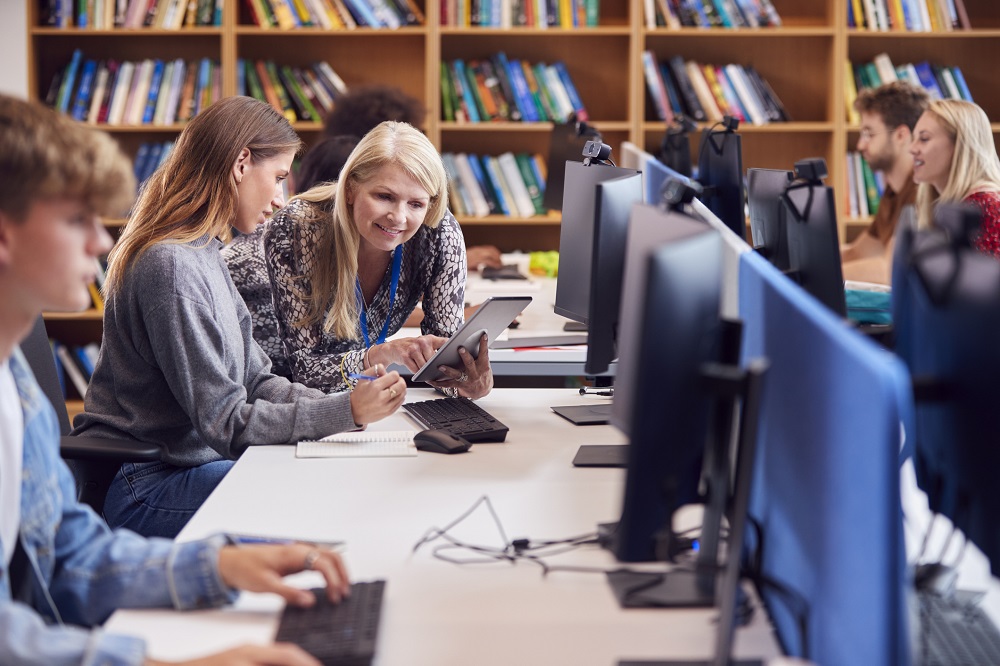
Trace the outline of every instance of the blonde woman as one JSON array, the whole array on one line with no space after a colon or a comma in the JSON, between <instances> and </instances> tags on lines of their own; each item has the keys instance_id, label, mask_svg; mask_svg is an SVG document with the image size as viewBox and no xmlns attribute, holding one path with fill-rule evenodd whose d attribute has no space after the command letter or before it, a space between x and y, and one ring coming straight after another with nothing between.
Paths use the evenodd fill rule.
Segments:
<instances>
[{"instance_id":1,"label":"blonde woman","mask_svg":"<svg viewBox=\"0 0 1000 666\"><path fill-rule=\"evenodd\" d=\"M76 433L150 441L163 447L162 462L124 465L110 487L103 512L111 526L123 526L148 536L175 536L248 445L291 444L362 426L392 414L404 399L405 383L397 374L375 369L378 379L362 383L355 392L328 395L272 374L269 359L252 337L250 316L218 252L231 235L231 227L250 234L281 201L280 187L301 144L288 122L266 104L247 97L231 97L212 105L187 125L170 156L145 185L121 237L109 256L102 350L85 399L85 412L76 418Z\"/></svg>"},{"instance_id":2,"label":"blonde woman","mask_svg":"<svg viewBox=\"0 0 1000 666\"><path fill-rule=\"evenodd\" d=\"M466 267L463 237L458 223L447 211L446 175L438 152L422 133L405 123L386 120L366 135L350 155L337 183L320 185L295 198L252 237L239 239L223 252L234 280L254 316L254 334L279 371L296 381L325 391L342 390L351 385L350 375L376 365L400 364L415 372L462 323ZM464 351L464 367L442 369L450 379L436 384L441 390L475 399L491 391L493 383L485 340L481 341L478 360ZM424 312L421 336L389 341L421 300Z\"/></svg>"},{"instance_id":3,"label":"blonde woman","mask_svg":"<svg viewBox=\"0 0 1000 666\"><path fill-rule=\"evenodd\" d=\"M934 209L938 202L964 202L976 204L982 212L981 230L973 242L981 251L1000 256L1000 165L989 120L984 111L974 103L956 100L937 100L922 114L915 128L911 151L914 161L914 180L918 185L916 204L919 227L932 226Z\"/></svg>"}]
</instances>

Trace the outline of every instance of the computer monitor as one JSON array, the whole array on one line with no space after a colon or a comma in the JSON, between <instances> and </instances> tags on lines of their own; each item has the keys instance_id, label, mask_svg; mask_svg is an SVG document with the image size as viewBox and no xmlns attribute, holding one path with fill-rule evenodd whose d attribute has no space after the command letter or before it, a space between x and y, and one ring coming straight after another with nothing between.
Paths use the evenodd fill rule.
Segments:
<instances>
[{"instance_id":1,"label":"computer monitor","mask_svg":"<svg viewBox=\"0 0 1000 666\"><path fill-rule=\"evenodd\" d=\"M680 180L685 183L692 181L686 176L668 167L658 160L654 158L647 161L645 176L645 195L644 199L645 203L656 206L662 204L662 192L664 184L671 178Z\"/></svg>"},{"instance_id":2,"label":"computer monitor","mask_svg":"<svg viewBox=\"0 0 1000 666\"><path fill-rule=\"evenodd\" d=\"M588 324L590 320L591 267L594 250L597 192L597 185L602 182L631 175L638 175L636 171L599 163L586 164L568 161L565 166L564 201L560 231L560 243L558 275L554 312L577 322Z\"/></svg>"},{"instance_id":3,"label":"computer monitor","mask_svg":"<svg viewBox=\"0 0 1000 666\"><path fill-rule=\"evenodd\" d=\"M547 180L542 204L549 210L561 210L563 206L565 166L570 162L583 162L582 150L587 141L593 139L600 139L600 133L594 128L582 122L570 122L554 125L551 132L547 166Z\"/></svg>"},{"instance_id":4,"label":"computer monitor","mask_svg":"<svg viewBox=\"0 0 1000 666\"><path fill-rule=\"evenodd\" d=\"M792 283L762 257L749 251L741 256L741 311L746 356L768 358L768 398L763 403L750 511L749 565L783 651L818 664L909 664L909 632L906 608L907 570L904 548L899 461L901 429L911 438L909 378L900 360L873 344Z\"/></svg>"},{"instance_id":5,"label":"computer monitor","mask_svg":"<svg viewBox=\"0 0 1000 666\"><path fill-rule=\"evenodd\" d=\"M675 171L688 177L692 176L692 166L690 140L689 136L696 128L695 122L683 115L676 115L674 121L667 128L661 143L661 147L658 157L662 163Z\"/></svg>"},{"instance_id":6,"label":"computer monitor","mask_svg":"<svg viewBox=\"0 0 1000 666\"><path fill-rule=\"evenodd\" d=\"M816 159L823 164L821 171L810 173L801 169L802 162L796 164L796 173L799 177L789 185L781 196L785 216L789 263L789 275L807 291L841 317L846 317L846 306L843 276L840 257L835 205L833 189L821 183L821 177L826 175L825 161Z\"/></svg>"},{"instance_id":7,"label":"computer monitor","mask_svg":"<svg viewBox=\"0 0 1000 666\"><path fill-rule=\"evenodd\" d=\"M948 209L942 203L936 212L935 228L925 230L899 229L897 243L905 249L894 265L893 302L896 351L909 367L914 383L916 427L913 459L918 486L926 493L930 510L948 517L989 559L993 576L1000 575L1000 532L996 527L996 516L1000 514L1000 488L996 481L996 470L1000 468L1000 449L997 444L996 407L1000 402L1000 346L1000 261L973 248L966 233L960 230L964 219L979 217L979 210ZM957 218L950 234L942 214Z\"/></svg>"},{"instance_id":8,"label":"computer monitor","mask_svg":"<svg viewBox=\"0 0 1000 666\"><path fill-rule=\"evenodd\" d=\"M598 375L607 371L611 363L617 355L617 335L627 235L630 216L633 204L642 202L642 181L640 173L632 173L615 179L597 183L596 190L593 249L590 271L590 300L588 310L588 333L587 352L584 369L588 375Z\"/></svg>"},{"instance_id":9,"label":"computer monitor","mask_svg":"<svg viewBox=\"0 0 1000 666\"><path fill-rule=\"evenodd\" d=\"M736 124L726 125L724 129L705 128L702 134L699 152L697 179L706 190L703 202L731 229L741 238L745 238L745 215L741 136L734 131L737 121L731 121Z\"/></svg>"},{"instance_id":10,"label":"computer monitor","mask_svg":"<svg viewBox=\"0 0 1000 666\"><path fill-rule=\"evenodd\" d=\"M789 262L783 203L780 197L795 177L791 171L757 168L748 168L747 173L747 197L751 235L754 249L767 259L780 270L785 271L789 269Z\"/></svg>"}]
</instances>

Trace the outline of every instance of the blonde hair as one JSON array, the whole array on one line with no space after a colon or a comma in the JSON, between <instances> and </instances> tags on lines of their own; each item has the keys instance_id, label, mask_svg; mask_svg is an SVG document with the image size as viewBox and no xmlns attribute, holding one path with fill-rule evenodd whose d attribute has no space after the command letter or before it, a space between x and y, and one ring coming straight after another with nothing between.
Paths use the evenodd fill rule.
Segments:
<instances>
[{"instance_id":1,"label":"blonde hair","mask_svg":"<svg viewBox=\"0 0 1000 666\"><path fill-rule=\"evenodd\" d=\"M267 104L249 97L238 96L221 99L196 116L182 131L170 156L145 183L128 222L110 255L105 290L108 297L120 289L127 271L147 249L159 242L189 243L205 235L227 241L231 238L231 224L237 212L238 198L233 167L242 151L248 149L253 160L264 161L290 151L298 152L303 145L287 120Z\"/></svg>"},{"instance_id":2,"label":"blonde hair","mask_svg":"<svg viewBox=\"0 0 1000 666\"><path fill-rule=\"evenodd\" d=\"M946 132L954 144L954 151L945 188L939 194L931 183L921 183L917 188L916 206L919 228L933 227L933 211L938 202L961 202L972 193L984 191L1000 191L1000 159L997 154L989 119L983 110L976 104L961 100L934 100L924 113L931 114Z\"/></svg>"},{"instance_id":3,"label":"blonde hair","mask_svg":"<svg viewBox=\"0 0 1000 666\"><path fill-rule=\"evenodd\" d=\"M360 236L347 200L347 193L370 180L385 166L394 165L419 184L431 197L422 223L432 228L437 226L447 210L447 178L440 155L426 136L409 124L395 121L385 121L366 134L349 156L337 182L319 185L295 198L321 205L325 213L315 222L325 225L317 242L317 257L333 257L333 262L321 261L312 267L312 291L300 296L307 307L306 315L295 325L310 325L322 321L324 330L342 339L358 339L360 335L356 287Z\"/></svg>"},{"instance_id":4,"label":"blonde hair","mask_svg":"<svg viewBox=\"0 0 1000 666\"><path fill-rule=\"evenodd\" d=\"M136 185L130 162L113 139L105 133L74 122L39 104L0 94L0 209L16 221L22 221L34 201L53 198L78 199L97 215L122 216L133 200Z\"/></svg>"}]
</instances>

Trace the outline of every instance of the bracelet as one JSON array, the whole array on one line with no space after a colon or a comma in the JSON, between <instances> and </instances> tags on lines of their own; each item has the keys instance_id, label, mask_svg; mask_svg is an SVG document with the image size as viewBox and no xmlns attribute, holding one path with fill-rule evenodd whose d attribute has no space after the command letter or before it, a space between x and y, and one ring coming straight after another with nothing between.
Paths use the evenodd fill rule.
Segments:
<instances>
[{"instance_id":1,"label":"bracelet","mask_svg":"<svg viewBox=\"0 0 1000 666\"><path fill-rule=\"evenodd\" d=\"M371 350L375 345L373 344L368 347L365 351L363 359L364 368L368 368L372 366L370 366L369 354Z\"/></svg>"}]
</instances>

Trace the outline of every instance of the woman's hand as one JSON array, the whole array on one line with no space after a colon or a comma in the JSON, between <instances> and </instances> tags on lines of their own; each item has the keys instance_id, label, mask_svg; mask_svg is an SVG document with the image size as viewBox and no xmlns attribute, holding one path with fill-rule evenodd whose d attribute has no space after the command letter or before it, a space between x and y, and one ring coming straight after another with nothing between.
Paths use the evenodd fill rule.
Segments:
<instances>
[{"instance_id":1,"label":"woman's hand","mask_svg":"<svg viewBox=\"0 0 1000 666\"><path fill-rule=\"evenodd\" d=\"M404 366L412 372L419 370L434 354L441 347L447 342L447 338L433 335L423 335L417 337L397 339L373 346L368 353L368 362L372 364L380 363L387 366L394 363Z\"/></svg>"},{"instance_id":2,"label":"woman's hand","mask_svg":"<svg viewBox=\"0 0 1000 666\"><path fill-rule=\"evenodd\" d=\"M149 659L145 660L145 666L321 666L320 662L297 646L289 643L280 643L268 646L254 645L246 645L202 658L180 662L167 662Z\"/></svg>"},{"instance_id":3,"label":"woman's hand","mask_svg":"<svg viewBox=\"0 0 1000 666\"><path fill-rule=\"evenodd\" d=\"M405 399L406 383L395 370L386 374L381 364L376 364L373 372L366 371L366 374L377 378L372 380L358 380L350 396L352 414L355 424L362 426L382 419L395 412Z\"/></svg>"},{"instance_id":4,"label":"woman's hand","mask_svg":"<svg viewBox=\"0 0 1000 666\"><path fill-rule=\"evenodd\" d=\"M315 570L323 575L329 599L335 603L349 593L349 579L344 564L336 552L305 543L296 543L285 545L267 544L244 546L225 546L219 550L218 568L220 576L228 587L254 592L270 592L282 596L288 603L299 606L308 606L315 603L313 592L288 585L283 580L285 576L307 570Z\"/></svg>"},{"instance_id":5,"label":"woman's hand","mask_svg":"<svg viewBox=\"0 0 1000 666\"><path fill-rule=\"evenodd\" d=\"M482 246L472 246L468 247L466 253L468 270L472 271L479 270L485 266L493 268L498 268L502 267L502 259L500 251L497 247L490 245L484 245Z\"/></svg>"},{"instance_id":6,"label":"woman's hand","mask_svg":"<svg viewBox=\"0 0 1000 666\"><path fill-rule=\"evenodd\" d=\"M482 334L480 341L478 358L474 358L463 346L458 349L463 365L461 370L444 366L439 366L438 370L450 379L442 381L428 382L438 388L456 388L461 396L472 399L476 399L487 395L493 387L493 377L488 355L488 335Z\"/></svg>"}]
</instances>

